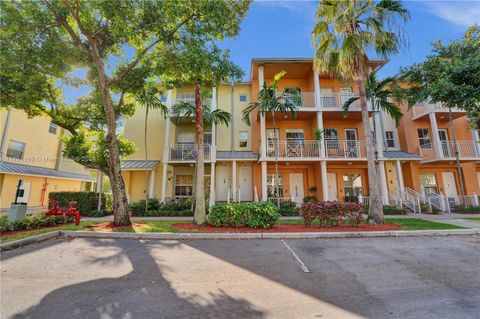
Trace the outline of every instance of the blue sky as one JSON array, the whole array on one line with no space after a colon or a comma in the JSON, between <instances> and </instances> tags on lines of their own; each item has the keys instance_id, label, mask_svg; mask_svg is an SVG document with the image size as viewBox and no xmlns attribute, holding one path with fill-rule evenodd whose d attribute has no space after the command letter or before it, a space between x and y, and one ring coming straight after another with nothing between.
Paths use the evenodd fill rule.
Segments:
<instances>
[{"instance_id":1,"label":"blue sky","mask_svg":"<svg viewBox=\"0 0 480 319\"><path fill-rule=\"evenodd\" d=\"M250 66L252 58L281 57L313 57L313 48L311 44L311 33L315 20L315 12L318 1L254 1L242 26L241 33L237 39L230 39L223 42L222 47L230 49L232 58L244 71L246 80L250 79ZM409 44L407 48L399 54L390 58L390 62L379 71L381 76L392 75L396 74L401 66L408 66L416 62L421 62L431 51L431 43L439 39L443 40L458 39L463 35L469 26L476 22L480 24L480 0L474 1L433 1L404 1L404 5L408 8L411 14L411 19L406 26L406 34Z\"/></svg>"},{"instance_id":2,"label":"blue sky","mask_svg":"<svg viewBox=\"0 0 480 319\"><path fill-rule=\"evenodd\" d=\"M244 80L250 80L250 67L252 58L285 57L312 57L311 33L315 20L315 13L318 1L272 1L256 0L251 6L246 18L242 24L242 29L237 39L228 39L222 42L221 47L231 50L231 59L245 71ZM406 26L406 35L409 45L403 52L390 58L390 62L381 69L380 76L395 75L401 66L408 66L414 63L422 61L431 51L431 43L439 39L446 41L461 38L469 26L480 22L480 0L472 1L403 1L411 14L411 19ZM84 86L75 88L64 85L64 89L66 101L73 104L79 96L87 95L91 88ZM74 74L81 77L86 73L78 69ZM127 58L131 59L132 50L128 50ZM116 61L110 61L113 66Z\"/></svg>"}]
</instances>

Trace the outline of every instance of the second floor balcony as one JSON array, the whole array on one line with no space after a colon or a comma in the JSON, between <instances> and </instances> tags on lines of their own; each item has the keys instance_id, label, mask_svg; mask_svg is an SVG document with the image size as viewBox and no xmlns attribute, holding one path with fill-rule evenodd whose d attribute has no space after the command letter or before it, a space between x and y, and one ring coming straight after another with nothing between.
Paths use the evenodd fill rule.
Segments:
<instances>
[{"instance_id":1,"label":"second floor balcony","mask_svg":"<svg viewBox=\"0 0 480 319\"><path fill-rule=\"evenodd\" d=\"M324 111L343 111L343 105L350 99L354 97L359 96L355 93L346 93L338 92L324 93L320 93L320 98L318 103L316 100L314 92L301 92L297 107L299 111L311 111L314 109L321 109ZM350 111L360 111L360 104L357 99L350 107ZM286 94L286 98L290 98L293 99L290 94ZM369 102L368 106L370 111L371 107Z\"/></svg>"},{"instance_id":2,"label":"second floor balcony","mask_svg":"<svg viewBox=\"0 0 480 319\"><path fill-rule=\"evenodd\" d=\"M442 142L439 150L437 150L435 144L429 144L423 145L420 149L420 156L426 161L430 161L447 160L451 161L456 159L456 153L457 151L460 160L480 160L480 151L476 143L472 141L458 141L456 142Z\"/></svg>"},{"instance_id":3,"label":"second floor balcony","mask_svg":"<svg viewBox=\"0 0 480 319\"><path fill-rule=\"evenodd\" d=\"M171 162L195 162L197 157L197 148L195 144L176 144L169 147L168 154L168 160ZM204 144L204 160L207 162L212 160L212 152L213 148L211 144Z\"/></svg>"},{"instance_id":4,"label":"second floor balcony","mask_svg":"<svg viewBox=\"0 0 480 319\"><path fill-rule=\"evenodd\" d=\"M418 119L423 118L431 113L435 113L441 119L448 119L449 108L441 103L437 103L423 102L414 105L412 109L413 113L413 121ZM452 108L452 114L455 119L466 114L463 110L456 108Z\"/></svg>"},{"instance_id":5,"label":"second floor balcony","mask_svg":"<svg viewBox=\"0 0 480 319\"><path fill-rule=\"evenodd\" d=\"M281 140L277 142L271 141L267 142L266 155L267 159L273 159L277 158L283 160L317 160L322 158L321 148L323 145L325 152L325 158L330 159L366 159L366 142L357 140L327 140L323 141L309 140L297 140L293 141L285 140Z\"/></svg>"}]
</instances>

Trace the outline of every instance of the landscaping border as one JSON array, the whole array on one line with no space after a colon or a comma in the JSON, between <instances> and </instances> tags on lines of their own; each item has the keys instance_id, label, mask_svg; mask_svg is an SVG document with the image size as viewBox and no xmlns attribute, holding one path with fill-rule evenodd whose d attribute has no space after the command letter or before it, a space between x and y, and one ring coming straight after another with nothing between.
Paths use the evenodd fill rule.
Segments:
<instances>
[{"instance_id":1,"label":"landscaping border","mask_svg":"<svg viewBox=\"0 0 480 319\"><path fill-rule=\"evenodd\" d=\"M448 230L423 230L401 231L379 231L357 232L334 232L274 233L260 232L262 233L139 233L117 232L66 231L58 230L2 244L0 244L0 251L4 251L13 249L36 243L60 236L66 236L74 238L95 238L116 239L171 240L208 239L317 239L340 238L363 238L386 237L423 237L446 236L480 235L480 229L450 229Z\"/></svg>"}]
</instances>

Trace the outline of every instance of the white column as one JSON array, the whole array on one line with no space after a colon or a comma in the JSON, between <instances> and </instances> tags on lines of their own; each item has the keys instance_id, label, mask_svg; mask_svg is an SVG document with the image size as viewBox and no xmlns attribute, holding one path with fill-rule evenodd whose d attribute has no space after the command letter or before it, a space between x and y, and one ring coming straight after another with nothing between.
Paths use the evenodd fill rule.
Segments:
<instances>
[{"instance_id":1,"label":"white column","mask_svg":"<svg viewBox=\"0 0 480 319\"><path fill-rule=\"evenodd\" d=\"M212 207L214 204L215 206L215 179L215 164L213 161L211 164L210 183L210 194L209 203L209 207Z\"/></svg>"},{"instance_id":2,"label":"white column","mask_svg":"<svg viewBox=\"0 0 480 319\"><path fill-rule=\"evenodd\" d=\"M474 140L476 152L477 157L480 157L480 138L478 130L474 129L472 129L473 140Z\"/></svg>"},{"instance_id":3,"label":"white column","mask_svg":"<svg viewBox=\"0 0 480 319\"><path fill-rule=\"evenodd\" d=\"M155 170L152 169L150 173L150 177L149 194L149 198L153 198L154 196L155 178Z\"/></svg>"},{"instance_id":4,"label":"white column","mask_svg":"<svg viewBox=\"0 0 480 319\"><path fill-rule=\"evenodd\" d=\"M260 127L261 147L261 158L265 159L266 155L266 130L265 115L264 113L260 113ZM262 90L264 83L264 67L265 66L262 65L258 66L258 75L259 87L259 91Z\"/></svg>"},{"instance_id":5,"label":"white column","mask_svg":"<svg viewBox=\"0 0 480 319\"><path fill-rule=\"evenodd\" d=\"M321 94L320 87L319 74L314 69L313 73L314 79L314 86L315 104L318 109L319 108L321 107Z\"/></svg>"},{"instance_id":6,"label":"white column","mask_svg":"<svg viewBox=\"0 0 480 319\"><path fill-rule=\"evenodd\" d=\"M262 182L262 201L265 202L268 200L267 187L267 162L263 161L265 162L261 162Z\"/></svg>"},{"instance_id":7,"label":"white column","mask_svg":"<svg viewBox=\"0 0 480 319\"><path fill-rule=\"evenodd\" d=\"M329 200L328 191L327 171L327 162L324 160L320 162L321 174L322 193L323 201L325 201Z\"/></svg>"},{"instance_id":8,"label":"white column","mask_svg":"<svg viewBox=\"0 0 480 319\"><path fill-rule=\"evenodd\" d=\"M404 184L402 168L400 160L397 160L396 163L396 174L398 183L399 193L403 193L404 189Z\"/></svg>"},{"instance_id":9,"label":"white column","mask_svg":"<svg viewBox=\"0 0 480 319\"><path fill-rule=\"evenodd\" d=\"M237 200L237 180L236 176L237 170L236 161L233 161L232 164L232 198L233 202L236 202Z\"/></svg>"},{"instance_id":10,"label":"white column","mask_svg":"<svg viewBox=\"0 0 480 319\"><path fill-rule=\"evenodd\" d=\"M385 170L385 162L383 161L379 161L378 164L379 171L380 185L380 189L381 193L382 201L384 205L388 205L388 191L386 175Z\"/></svg>"},{"instance_id":11,"label":"white column","mask_svg":"<svg viewBox=\"0 0 480 319\"><path fill-rule=\"evenodd\" d=\"M99 195L98 200L97 209L99 212L102 208L102 200L103 176L103 172L99 171L97 173L97 188L96 190Z\"/></svg>"},{"instance_id":12,"label":"white column","mask_svg":"<svg viewBox=\"0 0 480 319\"><path fill-rule=\"evenodd\" d=\"M167 171L169 156L170 131L170 115L167 115L165 126L164 146L162 166L162 174L161 197L161 202L165 202L166 197L167 177ZM168 90L166 105L169 112L172 105L172 97L173 93L172 90Z\"/></svg>"},{"instance_id":13,"label":"white column","mask_svg":"<svg viewBox=\"0 0 480 319\"><path fill-rule=\"evenodd\" d=\"M317 128L323 132L323 112L319 111L318 113L317 111ZM324 158L325 156L325 146L324 139L322 139L319 143L320 157Z\"/></svg>"},{"instance_id":14,"label":"white column","mask_svg":"<svg viewBox=\"0 0 480 319\"><path fill-rule=\"evenodd\" d=\"M378 154L378 158L383 158L383 152L384 148L383 143L383 138L382 125L380 116L380 112L374 112L375 129L376 149L376 150Z\"/></svg>"},{"instance_id":15,"label":"white column","mask_svg":"<svg viewBox=\"0 0 480 319\"><path fill-rule=\"evenodd\" d=\"M216 159L216 124L214 123L212 123L212 131L211 138L212 136L211 155L211 160L213 163ZM213 88L212 89L212 97L211 104L212 110L216 110L217 108L217 88L215 87Z\"/></svg>"},{"instance_id":16,"label":"white column","mask_svg":"<svg viewBox=\"0 0 480 319\"><path fill-rule=\"evenodd\" d=\"M431 127L431 129L434 141L435 152L436 158L443 158L443 151L441 142L438 129L437 121L434 112L430 112L429 115Z\"/></svg>"}]
</instances>

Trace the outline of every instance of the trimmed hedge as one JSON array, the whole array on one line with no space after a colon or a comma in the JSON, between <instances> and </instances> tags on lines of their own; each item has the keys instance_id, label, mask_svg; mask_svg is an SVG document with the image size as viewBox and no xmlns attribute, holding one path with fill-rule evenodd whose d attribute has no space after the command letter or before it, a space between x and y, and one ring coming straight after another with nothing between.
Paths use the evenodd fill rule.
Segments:
<instances>
[{"instance_id":1,"label":"trimmed hedge","mask_svg":"<svg viewBox=\"0 0 480 319\"><path fill-rule=\"evenodd\" d=\"M82 216L91 217L98 216L97 210L98 204L98 193L94 192L87 192L83 191L79 192L68 192L53 192L49 193L49 200L54 200L58 201L60 207L64 208L68 207L70 202L74 201L77 202L77 208L80 212ZM106 214L112 210L112 195L103 193L102 196L102 206Z\"/></svg>"},{"instance_id":2,"label":"trimmed hedge","mask_svg":"<svg viewBox=\"0 0 480 319\"><path fill-rule=\"evenodd\" d=\"M386 205L383 206L383 211L384 215L406 215L407 213L407 211L405 209L397 207Z\"/></svg>"},{"instance_id":3,"label":"trimmed hedge","mask_svg":"<svg viewBox=\"0 0 480 319\"><path fill-rule=\"evenodd\" d=\"M319 202L310 201L302 204L300 209L301 215L304 219L304 223L306 227L310 226L314 220L318 220L321 225L331 225L335 226L346 223L353 226L357 226L362 220L366 212L364 205L353 202L325 201Z\"/></svg>"},{"instance_id":4,"label":"trimmed hedge","mask_svg":"<svg viewBox=\"0 0 480 319\"><path fill-rule=\"evenodd\" d=\"M267 203L252 203L247 203L218 204L211 207L210 212L207 217L208 224L217 227L245 227L269 229L277 222L280 216L278 209L274 204L266 202Z\"/></svg>"},{"instance_id":5,"label":"trimmed hedge","mask_svg":"<svg viewBox=\"0 0 480 319\"><path fill-rule=\"evenodd\" d=\"M154 216L168 216L172 217L183 216L193 216L192 203L190 199L184 199L177 201L172 202L162 203L156 198L149 198L148 200L147 213L145 210L145 200L141 200L136 202L129 203L129 209L132 215L137 216L145 217Z\"/></svg>"},{"instance_id":6,"label":"trimmed hedge","mask_svg":"<svg viewBox=\"0 0 480 319\"><path fill-rule=\"evenodd\" d=\"M454 208L457 210L458 210L459 213L464 214L479 214L480 212L480 206L459 206Z\"/></svg>"},{"instance_id":7,"label":"trimmed hedge","mask_svg":"<svg viewBox=\"0 0 480 319\"><path fill-rule=\"evenodd\" d=\"M279 212L281 216L299 216L300 212L300 210L297 206L296 202L289 201L287 202L283 202L280 204L280 208Z\"/></svg>"},{"instance_id":8,"label":"trimmed hedge","mask_svg":"<svg viewBox=\"0 0 480 319\"><path fill-rule=\"evenodd\" d=\"M63 216L50 216L46 217L43 213L34 216L28 215L22 219L14 222L8 223L8 215L0 215L0 231L3 232L11 230L11 229L16 230L30 229L42 227L51 226L59 224L64 224L65 221ZM71 222L75 219L72 217L68 217L66 222Z\"/></svg>"}]
</instances>

